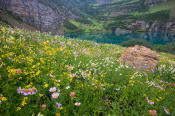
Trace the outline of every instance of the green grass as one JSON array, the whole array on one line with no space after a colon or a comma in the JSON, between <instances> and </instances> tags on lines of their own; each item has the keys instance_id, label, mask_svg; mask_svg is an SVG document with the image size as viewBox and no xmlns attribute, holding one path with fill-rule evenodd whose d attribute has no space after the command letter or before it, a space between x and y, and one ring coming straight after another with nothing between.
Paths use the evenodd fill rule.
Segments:
<instances>
[{"instance_id":1,"label":"green grass","mask_svg":"<svg viewBox=\"0 0 175 116\"><path fill-rule=\"evenodd\" d=\"M69 23L70 24L67 26L62 27L66 30L64 31L68 33L73 32L79 32L79 33L83 32L87 33L92 32L105 32L107 31L103 28L103 24L104 25L102 21L97 21L93 19L87 19L90 21L87 21L92 23L85 23L84 24L85 20L82 19L81 21L78 20L79 21L75 20L70 20L68 21ZM69 25L74 25L74 26L69 27L71 26ZM83 23L82 20L84 21Z\"/></svg>"},{"instance_id":2,"label":"green grass","mask_svg":"<svg viewBox=\"0 0 175 116\"><path fill-rule=\"evenodd\" d=\"M165 45L153 44L144 40L129 40L131 41L127 41L120 44L122 45L120 46L129 47L137 45L141 45L149 48L158 52L164 52L168 53L175 54L175 42L169 43Z\"/></svg>"},{"instance_id":3,"label":"green grass","mask_svg":"<svg viewBox=\"0 0 175 116\"><path fill-rule=\"evenodd\" d=\"M157 12L165 11L170 10L168 11L174 12L172 11L175 7L175 1L172 0L165 3L162 3L148 9L148 11L144 12L138 12L138 11L130 13L134 16L143 16L149 14L153 14Z\"/></svg>"},{"instance_id":4,"label":"green grass","mask_svg":"<svg viewBox=\"0 0 175 116\"><path fill-rule=\"evenodd\" d=\"M45 116L53 116L61 114L67 116L98 115L96 116L102 115L139 116L143 115L147 116L149 110L156 110L159 115L167 115L164 111L164 107L170 110L171 116L175 115L174 105L175 87L174 82L175 84L174 57L175 56L161 53L161 59L158 68L153 72L146 71L138 72L136 70L119 63L118 60L125 48L117 45L103 44L99 44L92 42L79 40L67 39L61 36L52 36L45 33L37 32L33 33L29 31L9 28L1 26L0 31L0 108L0 115L11 116L21 116L23 115L28 116L42 114ZM19 87L24 88L26 92L32 88L37 88L34 95L25 95L16 92ZM59 97L55 99L51 97L52 93L48 90L53 87L56 87ZM154 102L151 106L146 98L146 97ZM75 92L75 97L70 96L70 92ZM81 103L80 106L76 106L76 102ZM62 104L60 108L56 104L56 103ZM44 103L47 107L41 107Z\"/></svg>"}]
</instances>

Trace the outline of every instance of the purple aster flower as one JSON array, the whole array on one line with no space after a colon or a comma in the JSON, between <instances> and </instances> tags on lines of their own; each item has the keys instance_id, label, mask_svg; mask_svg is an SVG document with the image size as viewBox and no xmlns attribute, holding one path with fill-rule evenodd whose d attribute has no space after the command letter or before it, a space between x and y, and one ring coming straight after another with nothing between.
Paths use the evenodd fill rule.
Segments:
<instances>
[{"instance_id":1,"label":"purple aster flower","mask_svg":"<svg viewBox=\"0 0 175 116\"><path fill-rule=\"evenodd\" d=\"M29 90L30 89L25 89L24 87L22 94L23 92L23 95L28 96L26 95L30 95L28 94Z\"/></svg>"},{"instance_id":2,"label":"purple aster flower","mask_svg":"<svg viewBox=\"0 0 175 116\"><path fill-rule=\"evenodd\" d=\"M28 94L30 95L34 95L35 94L35 90L34 90L31 88L30 87Z\"/></svg>"},{"instance_id":3,"label":"purple aster flower","mask_svg":"<svg viewBox=\"0 0 175 116\"><path fill-rule=\"evenodd\" d=\"M23 90L20 86L17 90L17 93L23 93Z\"/></svg>"},{"instance_id":4,"label":"purple aster flower","mask_svg":"<svg viewBox=\"0 0 175 116\"><path fill-rule=\"evenodd\" d=\"M146 73L144 75L145 77L148 76Z\"/></svg>"},{"instance_id":5,"label":"purple aster flower","mask_svg":"<svg viewBox=\"0 0 175 116\"><path fill-rule=\"evenodd\" d=\"M23 92L23 95L27 96L28 94L28 92Z\"/></svg>"},{"instance_id":6,"label":"purple aster flower","mask_svg":"<svg viewBox=\"0 0 175 116\"><path fill-rule=\"evenodd\" d=\"M60 103L56 103L58 109L60 109L61 105Z\"/></svg>"},{"instance_id":7,"label":"purple aster flower","mask_svg":"<svg viewBox=\"0 0 175 116\"><path fill-rule=\"evenodd\" d=\"M59 97L59 93L54 93L50 96L52 96L52 98L57 99Z\"/></svg>"},{"instance_id":8,"label":"purple aster flower","mask_svg":"<svg viewBox=\"0 0 175 116\"><path fill-rule=\"evenodd\" d=\"M52 73L50 73L50 77L54 77L54 74Z\"/></svg>"},{"instance_id":9,"label":"purple aster flower","mask_svg":"<svg viewBox=\"0 0 175 116\"><path fill-rule=\"evenodd\" d=\"M56 91L56 87L53 87L49 89L49 92L55 92Z\"/></svg>"},{"instance_id":10,"label":"purple aster flower","mask_svg":"<svg viewBox=\"0 0 175 116\"><path fill-rule=\"evenodd\" d=\"M147 100L148 103L152 105L155 103L151 100Z\"/></svg>"},{"instance_id":11,"label":"purple aster flower","mask_svg":"<svg viewBox=\"0 0 175 116\"><path fill-rule=\"evenodd\" d=\"M170 110L164 107L164 110L167 115L171 114L170 113Z\"/></svg>"}]
</instances>

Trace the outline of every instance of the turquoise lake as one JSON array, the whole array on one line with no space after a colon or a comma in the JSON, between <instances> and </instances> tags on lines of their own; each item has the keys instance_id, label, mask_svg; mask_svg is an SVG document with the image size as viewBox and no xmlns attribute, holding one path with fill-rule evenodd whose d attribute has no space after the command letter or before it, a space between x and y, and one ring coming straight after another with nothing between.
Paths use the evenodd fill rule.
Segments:
<instances>
[{"instance_id":1,"label":"turquoise lake","mask_svg":"<svg viewBox=\"0 0 175 116\"><path fill-rule=\"evenodd\" d=\"M136 33L122 34L118 35L114 34L110 34L94 33L75 33L71 34L67 34L63 36L73 38L77 39L86 40L88 40L93 41L99 43L117 44L120 44L125 41L134 40L144 40L149 42L153 44L165 44L173 42L175 42L175 35L170 34L154 33Z\"/></svg>"}]
</instances>

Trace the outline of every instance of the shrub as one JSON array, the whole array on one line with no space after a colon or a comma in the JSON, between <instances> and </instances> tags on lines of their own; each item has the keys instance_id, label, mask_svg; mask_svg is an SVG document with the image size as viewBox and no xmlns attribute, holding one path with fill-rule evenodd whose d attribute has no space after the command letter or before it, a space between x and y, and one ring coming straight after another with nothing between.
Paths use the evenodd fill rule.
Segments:
<instances>
[{"instance_id":1,"label":"shrub","mask_svg":"<svg viewBox=\"0 0 175 116\"><path fill-rule=\"evenodd\" d=\"M140 45L153 49L153 45L150 43L144 40L132 40L128 41L121 43L122 46L127 47L131 47L136 45Z\"/></svg>"},{"instance_id":2,"label":"shrub","mask_svg":"<svg viewBox=\"0 0 175 116\"><path fill-rule=\"evenodd\" d=\"M68 29L73 30L78 29L75 25L68 21L64 21L64 27L66 27Z\"/></svg>"}]
</instances>

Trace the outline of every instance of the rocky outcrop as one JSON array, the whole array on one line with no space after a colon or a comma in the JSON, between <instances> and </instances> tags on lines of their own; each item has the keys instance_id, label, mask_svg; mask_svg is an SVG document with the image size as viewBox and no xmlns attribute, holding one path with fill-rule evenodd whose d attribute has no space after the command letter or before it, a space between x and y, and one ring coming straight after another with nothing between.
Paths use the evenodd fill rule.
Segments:
<instances>
[{"instance_id":1,"label":"rocky outcrop","mask_svg":"<svg viewBox=\"0 0 175 116\"><path fill-rule=\"evenodd\" d=\"M129 30L118 28L115 29L115 34L119 36L120 35L131 33L131 31Z\"/></svg>"},{"instance_id":2,"label":"rocky outcrop","mask_svg":"<svg viewBox=\"0 0 175 116\"><path fill-rule=\"evenodd\" d=\"M154 71L156 68L159 61L159 55L154 51L153 51L150 49L143 46L140 46L136 45L135 47L131 47L127 48L119 59L120 62L123 63L124 63L129 66L135 68L139 71L147 70L148 71L152 71L150 70Z\"/></svg>"},{"instance_id":3,"label":"rocky outcrop","mask_svg":"<svg viewBox=\"0 0 175 116\"><path fill-rule=\"evenodd\" d=\"M58 12L60 11L59 7L56 9L54 9L49 6L43 4L37 0L0 0L0 7L1 7L9 11L10 11L18 16L26 23L42 31L47 32L51 32L56 33L56 31L62 24L65 19L69 19L74 18L74 15L70 12Z\"/></svg>"},{"instance_id":4,"label":"rocky outcrop","mask_svg":"<svg viewBox=\"0 0 175 116\"><path fill-rule=\"evenodd\" d=\"M112 2L114 0L93 0L99 4L103 4Z\"/></svg>"},{"instance_id":5,"label":"rocky outcrop","mask_svg":"<svg viewBox=\"0 0 175 116\"><path fill-rule=\"evenodd\" d=\"M166 2L168 0L145 0L144 5L153 6L157 4L162 2Z\"/></svg>"},{"instance_id":6,"label":"rocky outcrop","mask_svg":"<svg viewBox=\"0 0 175 116\"><path fill-rule=\"evenodd\" d=\"M133 31L137 31L148 32L165 33L170 33L175 34L175 20L171 20L171 21L164 22L160 21L151 22L139 21L134 22L136 23L130 23L132 24L128 25L128 28Z\"/></svg>"}]
</instances>

